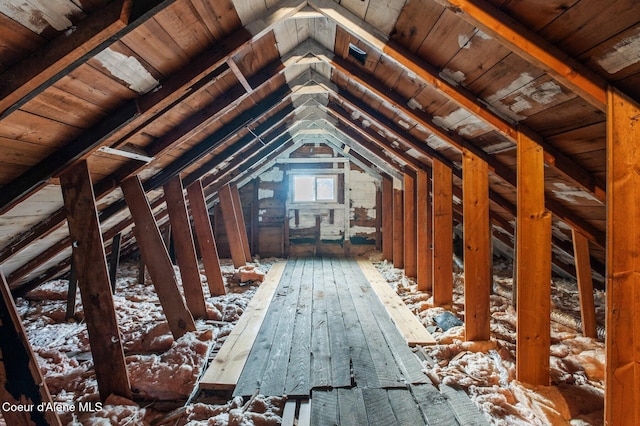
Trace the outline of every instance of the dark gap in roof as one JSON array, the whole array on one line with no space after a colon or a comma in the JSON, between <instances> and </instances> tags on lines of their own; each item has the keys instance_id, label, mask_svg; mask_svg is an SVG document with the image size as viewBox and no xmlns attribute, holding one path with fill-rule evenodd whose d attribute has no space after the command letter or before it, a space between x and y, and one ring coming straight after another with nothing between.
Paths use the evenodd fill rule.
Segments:
<instances>
[{"instance_id":1,"label":"dark gap in roof","mask_svg":"<svg viewBox=\"0 0 640 426\"><path fill-rule=\"evenodd\" d=\"M348 54L353 57L357 60L363 65L365 64L367 53L351 43L349 43L349 49Z\"/></svg>"}]
</instances>

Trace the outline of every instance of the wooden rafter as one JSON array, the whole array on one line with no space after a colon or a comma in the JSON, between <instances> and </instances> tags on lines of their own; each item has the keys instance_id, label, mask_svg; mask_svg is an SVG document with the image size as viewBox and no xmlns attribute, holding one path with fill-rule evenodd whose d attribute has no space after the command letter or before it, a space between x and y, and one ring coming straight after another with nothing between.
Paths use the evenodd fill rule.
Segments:
<instances>
[{"instance_id":1,"label":"wooden rafter","mask_svg":"<svg viewBox=\"0 0 640 426\"><path fill-rule=\"evenodd\" d=\"M483 0L435 0L439 3L453 11L465 20L498 40L505 46L515 53L549 74L560 83L569 88L601 111L605 112L607 102L606 91L607 85L605 81L576 60L572 58L556 46L522 25L513 18Z\"/></svg>"}]
</instances>

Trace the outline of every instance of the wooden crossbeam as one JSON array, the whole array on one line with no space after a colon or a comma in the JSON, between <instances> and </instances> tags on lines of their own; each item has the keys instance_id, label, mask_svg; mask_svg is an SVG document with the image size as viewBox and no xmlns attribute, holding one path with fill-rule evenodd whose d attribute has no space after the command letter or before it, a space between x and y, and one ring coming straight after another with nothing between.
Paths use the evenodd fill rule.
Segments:
<instances>
[{"instance_id":1,"label":"wooden crossbeam","mask_svg":"<svg viewBox=\"0 0 640 426\"><path fill-rule=\"evenodd\" d=\"M132 177L121 183L121 187L132 217L135 223L134 234L146 266L150 274L171 331L176 340L188 331L195 331L195 323L178 288L173 266L150 207L141 183L138 177Z\"/></svg>"},{"instance_id":2,"label":"wooden crossbeam","mask_svg":"<svg viewBox=\"0 0 640 426\"><path fill-rule=\"evenodd\" d=\"M220 205L222 212L222 216L226 233L229 243L233 263L235 268L238 268L246 264L246 260L242 237L238 219L236 215L236 210L234 206L233 198L230 187L228 184L219 189L218 194L220 201Z\"/></svg>"},{"instance_id":3,"label":"wooden crossbeam","mask_svg":"<svg viewBox=\"0 0 640 426\"><path fill-rule=\"evenodd\" d=\"M450 306L453 302L453 263L452 259L453 247L453 204L452 169L438 160L433 160L433 263L433 301L435 306Z\"/></svg>"},{"instance_id":4,"label":"wooden crossbeam","mask_svg":"<svg viewBox=\"0 0 640 426\"><path fill-rule=\"evenodd\" d=\"M61 176L61 184L70 236L73 242L73 260L76 270L94 365L100 396L103 401L111 394L131 398L131 392L122 343L117 321L104 248L90 174L86 161L84 161Z\"/></svg>"},{"instance_id":5,"label":"wooden crossbeam","mask_svg":"<svg viewBox=\"0 0 640 426\"><path fill-rule=\"evenodd\" d=\"M565 86L569 88L601 111L605 112L607 102L606 91L607 83L600 77L556 46L533 31L526 28L516 20L484 0L435 0L451 10L463 19L495 38L506 47L532 64L548 73L555 79Z\"/></svg>"},{"instance_id":6,"label":"wooden crossbeam","mask_svg":"<svg viewBox=\"0 0 640 426\"><path fill-rule=\"evenodd\" d=\"M387 261L392 262L394 257L393 252L393 179L387 175L383 175L382 186L382 217L383 221L382 230L383 256Z\"/></svg>"},{"instance_id":7,"label":"wooden crossbeam","mask_svg":"<svg viewBox=\"0 0 640 426\"><path fill-rule=\"evenodd\" d=\"M183 191L182 183L179 174L164 185L164 193L171 226L172 235L175 247L176 255L182 281L182 285L187 306L195 318L206 318L206 310L204 296L190 222Z\"/></svg>"},{"instance_id":8,"label":"wooden crossbeam","mask_svg":"<svg viewBox=\"0 0 640 426\"><path fill-rule=\"evenodd\" d=\"M597 328L596 321L591 264L589 254L589 248L588 239L576 231L572 229L572 238L574 250L574 258L580 305L582 328L583 335L592 338L597 338Z\"/></svg>"},{"instance_id":9,"label":"wooden crossbeam","mask_svg":"<svg viewBox=\"0 0 640 426\"><path fill-rule=\"evenodd\" d=\"M610 86L608 94L607 135L607 180L608 184L607 223L607 282L606 355L607 365L605 383L605 424L630 425L640 424L640 328L637 323L640 316L640 257L637 244L640 240L640 176L637 172L640 168L640 122L640 104Z\"/></svg>"},{"instance_id":10,"label":"wooden crossbeam","mask_svg":"<svg viewBox=\"0 0 640 426\"><path fill-rule=\"evenodd\" d=\"M463 153L463 203L464 263L465 336L467 341L484 341L490 339L490 306L489 299L492 282L491 272L490 243L488 172L487 163L465 149Z\"/></svg>"},{"instance_id":11,"label":"wooden crossbeam","mask_svg":"<svg viewBox=\"0 0 640 426\"><path fill-rule=\"evenodd\" d=\"M2 297L0 299L0 354L0 401L3 407L2 416L7 424L19 426L42 425L60 426L61 422L55 411L44 411L35 409L40 403L47 403L52 404L52 399L27 336L4 275L0 272L0 289ZM17 407L25 407L29 404L33 404L31 410L22 412L3 409L5 404Z\"/></svg>"},{"instance_id":12,"label":"wooden crossbeam","mask_svg":"<svg viewBox=\"0 0 640 426\"><path fill-rule=\"evenodd\" d=\"M394 201L393 206L394 210L393 219L393 243L394 255L393 264L395 268L404 268L404 231L403 208L403 190L394 188Z\"/></svg>"},{"instance_id":13,"label":"wooden crossbeam","mask_svg":"<svg viewBox=\"0 0 640 426\"><path fill-rule=\"evenodd\" d=\"M207 279L209 291L212 297L226 294L217 248L204 195L201 181L197 180L187 188L188 197L196 235Z\"/></svg>"},{"instance_id":14,"label":"wooden crossbeam","mask_svg":"<svg viewBox=\"0 0 640 426\"><path fill-rule=\"evenodd\" d=\"M430 209L431 204L429 186L429 177L426 171L419 169L416 172L416 224L417 230L416 234L417 254L417 280L418 290L423 291L430 291L432 288L432 265L433 267L431 246L432 240L430 232L431 231L430 220L432 216Z\"/></svg>"},{"instance_id":15,"label":"wooden crossbeam","mask_svg":"<svg viewBox=\"0 0 640 426\"><path fill-rule=\"evenodd\" d=\"M416 180L415 176L405 172L404 177L403 205L404 233L403 232L404 239L404 268L406 276L416 278L417 276L417 248L416 244L417 240L416 235L417 231L416 214Z\"/></svg>"},{"instance_id":16,"label":"wooden crossbeam","mask_svg":"<svg viewBox=\"0 0 640 426\"><path fill-rule=\"evenodd\" d=\"M516 378L521 381L534 385L548 386L549 382L550 345L551 281L551 214L545 210L543 149L525 135L520 134L518 144L517 161L518 175L517 198L517 274L518 280L517 303Z\"/></svg>"}]
</instances>

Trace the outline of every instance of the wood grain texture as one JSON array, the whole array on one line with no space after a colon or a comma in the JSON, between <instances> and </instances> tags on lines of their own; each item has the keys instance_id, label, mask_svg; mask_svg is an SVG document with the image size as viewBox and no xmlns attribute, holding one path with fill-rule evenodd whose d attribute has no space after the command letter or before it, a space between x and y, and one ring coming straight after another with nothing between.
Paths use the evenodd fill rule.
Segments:
<instances>
[{"instance_id":1,"label":"wood grain texture","mask_svg":"<svg viewBox=\"0 0 640 426\"><path fill-rule=\"evenodd\" d=\"M544 184L544 164L542 147L521 133L518 138L517 154L518 158L517 215L517 275L518 279L517 310L516 376L518 380L531 384L547 386L549 382L551 291L551 215L545 209Z\"/></svg>"},{"instance_id":2,"label":"wood grain texture","mask_svg":"<svg viewBox=\"0 0 640 426\"><path fill-rule=\"evenodd\" d=\"M387 176L383 176L382 183L382 246L383 258L392 263L394 257L393 252L393 182L391 177Z\"/></svg>"},{"instance_id":3,"label":"wood grain texture","mask_svg":"<svg viewBox=\"0 0 640 426\"><path fill-rule=\"evenodd\" d=\"M404 264L404 231L403 208L403 191L398 189L394 189L394 200L393 207L394 205L393 228L394 229L393 236L393 249L394 251L393 264L395 268L403 268Z\"/></svg>"},{"instance_id":4,"label":"wood grain texture","mask_svg":"<svg viewBox=\"0 0 640 426\"><path fill-rule=\"evenodd\" d=\"M465 336L467 341L481 341L490 339L490 321L489 299L492 281L491 272L490 244L491 244L489 219L488 164L466 149L463 153L463 199L464 265L465 281L464 285L465 301Z\"/></svg>"},{"instance_id":5,"label":"wood grain texture","mask_svg":"<svg viewBox=\"0 0 640 426\"><path fill-rule=\"evenodd\" d=\"M594 298L592 273L588 240L583 235L572 229L572 237L574 252L574 258L580 305L582 328L582 332L585 337L597 338L596 316Z\"/></svg>"},{"instance_id":6,"label":"wood grain texture","mask_svg":"<svg viewBox=\"0 0 640 426\"><path fill-rule=\"evenodd\" d=\"M35 405L42 403L52 403L52 399L32 348L27 338L26 332L16 308L14 300L4 276L0 270L0 289L2 297L0 299L0 348L2 355L0 362L0 377L2 381L0 388L0 399L1 403L18 404L24 404L28 402ZM61 422L56 413L52 411L43 412L38 410L34 410L30 412L15 412L3 410L2 415L5 421L12 425L21 426L27 426L35 424L41 425L60 426Z\"/></svg>"},{"instance_id":7,"label":"wood grain texture","mask_svg":"<svg viewBox=\"0 0 640 426\"><path fill-rule=\"evenodd\" d=\"M430 291L432 287L432 271L433 263L430 231L431 231L430 221L432 217L429 186L429 177L426 171L418 169L416 179L416 221L417 233L416 237L417 253L417 283L419 291Z\"/></svg>"},{"instance_id":8,"label":"wood grain texture","mask_svg":"<svg viewBox=\"0 0 640 426\"><path fill-rule=\"evenodd\" d=\"M134 233L143 259L153 281L154 286L173 335L176 340L188 331L195 331L195 323L179 290L173 267L166 248L155 220L139 178L135 176L122 182L121 187L129 209L135 223Z\"/></svg>"},{"instance_id":9,"label":"wood grain texture","mask_svg":"<svg viewBox=\"0 0 640 426\"><path fill-rule=\"evenodd\" d=\"M640 153L637 148L640 143L640 132L638 120L640 116L640 105L611 87L608 93L607 141L608 162L607 245L607 316L606 357L607 361L605 399L605 423L610 424L631 425L640 423L640 329L637 324L640 313L640 300L638 296L640 284L640 258L637 249L640 238L640 227L638 223L640 212L638 202L640 187L640 178L637 171L640 166Z\"/></svg>"},{"instance_id":10,"label":"wood grain texture","mask_svg":"<svg viewBox=\"0 0 640 426\"><path fill-rule=\"evenodd\" d=\"M179 175L172 179L163 186L171 226L171 230L181 277L183 290L187 305L192 315L197 318L206 318L206 310L204 296L190 222L183 191L182 182Z\"/></svg>"},{"instance_id":11,"label":"wood grain texture","mask_svg":"<svg viewBox=\"0 0 640 426\"><path fill-rule=\"evenodd\" d=\"M433 164L433 260L433 298L435 306L447 306L453 304L453 263L452 259L453 247L453 203L452 170L442 162L434 159Z\"/></svg>"},{"instance_id":12,"label":"wood grain texture","mask_svg":"<svg viewBox=\"0 0 640 426\"><path fill-rule=\"evenodd\" d=\"M416 199L416 178L408 173L404 173L404 188L403 195L404 213L403 217L404 221L404 267L406 276L415 278L417 275L417 245Z\"/></svg>"},{"instance_id":13,"label":"wood grain texture","mask_svg":"<svg viewBox=\"0 0 640 426\"><path fill-rule=\"evenodd\" d=\"M238 225L240 232L240 236L242 240L242 244L246 262L252 262L252 258L250 248L248 237L247 227L244 219L244 215L241 202L240 196L237 185L230 185L231 193L233 201L233 205L235 212L236 217L238 221Z\"/></svg>"},{"instance_id":14,"label":"wood grain texture","mask_svg":"<svg viewBox=\"0 0 640 426\"><path fill-rule=\"evenodd\" d=\"M124 353L115 310L104 248L91 180L86 162L82 162L60 177L70 236L73 242L73 261L76 268L78 283L80 290L100 396L103 401L111 394L131 398L131 391L124 357Z\"/></svg>"},{"instance_id":15,"label":"wood grain texture","mask_svg":"<svg viewBox=\"0 0 640 426\"><path fill-rule=\"evenodd\" d=\"M222 216L231 254L232 260L235 268L246 265L246 256L243 244L240 227L233 200L232 192L229 185L225 185L219 189L218 193L222 212Z\"/></svg>"},{"instance_id":16,"label":"wood grain texture","mask_svg":"<svg viewBox=\"0 0 640 426\"><path fill-rule=\"evenodd\" d=\"M226 294L217 248L210 218L207 208L201 181L198 180L186 188L187 190L191 213L194 223L194 228L199 246L205 272L207 276L207 280L209 291L211 296L217 296Z\"/></svg>"}]
</instances>

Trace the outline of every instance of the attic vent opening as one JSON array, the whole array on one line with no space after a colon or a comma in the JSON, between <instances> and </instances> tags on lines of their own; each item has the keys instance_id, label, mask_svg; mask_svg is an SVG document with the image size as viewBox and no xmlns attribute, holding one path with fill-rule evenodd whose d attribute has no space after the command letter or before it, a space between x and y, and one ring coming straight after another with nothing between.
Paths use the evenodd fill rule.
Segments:
<instances>
[{"instance_id":1,"label":"attic vent opening","mask_svg":"<svg viewBox=\"0 0 640 426\"><path fill-rule=\"evenodd\" d=\"M357 60L362 64L364 65L366 60L367 54L367 53L351 43L349 43L349 47L348 54Z\"/></svg>"}]
</instances>

